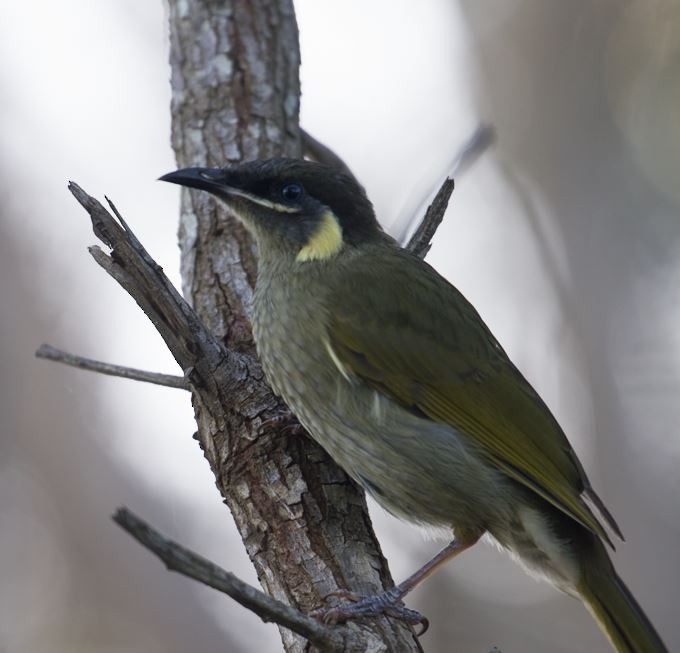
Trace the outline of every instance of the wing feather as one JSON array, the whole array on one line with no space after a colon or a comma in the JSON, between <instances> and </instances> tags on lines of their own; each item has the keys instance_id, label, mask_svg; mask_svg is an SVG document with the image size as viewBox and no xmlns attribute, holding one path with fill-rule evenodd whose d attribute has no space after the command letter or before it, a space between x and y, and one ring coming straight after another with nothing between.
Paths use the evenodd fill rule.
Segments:
<instances>
[{"instance_id":1,"label":"wing feather","mask_svg":"<svg viewBox=\"0 0 680 653\"><path fill-rule=\"evenodd\" d=\"M448 424L471 437L501 470L601 537L611 545L608 535L581 496L585 492L596 497L568 440L545 404L513 364L470 303L431 268L406 252L397 249L374 253L382 258L378 266L374 258L355 259L333 291L329 341L336 356L347 371L404 406L430 419ZM603 516L618 534L618 527L605 509ZM375 269L381 269L380 283L375 282Z\"/></svg>"}]
</instances>

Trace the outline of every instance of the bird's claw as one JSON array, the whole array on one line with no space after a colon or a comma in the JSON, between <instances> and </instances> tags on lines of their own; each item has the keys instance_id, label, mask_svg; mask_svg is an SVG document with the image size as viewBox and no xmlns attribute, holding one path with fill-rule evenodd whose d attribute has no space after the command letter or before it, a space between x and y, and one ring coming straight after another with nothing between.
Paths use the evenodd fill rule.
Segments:
<instances>
[{"instance_id":1,"label":"bird's claw","mask_svg":"<svg viewBox=\"0 0 680 653\"><path fill-rule=\"evenodd\" d=\"M415 634L419 637L423 635L429 627L429 620L418 612L404 606L398 594L388 591L381 594L370 596L362 596L348 590L339 590L329 594L326 598L333 597L351 601L351 603L338 606L317 609L312 612L312 616L323 623L333 625L356 619L385 615L402 621L412 626L420 625L421 629Z\"/></svg>"}]
</instances>

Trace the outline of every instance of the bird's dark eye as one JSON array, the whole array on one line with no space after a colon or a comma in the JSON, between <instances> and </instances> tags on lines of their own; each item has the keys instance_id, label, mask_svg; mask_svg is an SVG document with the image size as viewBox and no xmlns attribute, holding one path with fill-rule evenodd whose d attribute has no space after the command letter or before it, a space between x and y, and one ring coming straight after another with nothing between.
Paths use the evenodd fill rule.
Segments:
<instances>
[{"instance_id":1,"label":"bird's dark eye","mask_svg":"<svg viewBox=\"0 0 680 653\"><path fill-rule=\"evenodd\" d=\"M301 197L303 193L303 189L301 185L297 183L290 183L285 185L281 189L281 195L284 200L289 201L296 201Z\"/></svg>"}]
</instances>

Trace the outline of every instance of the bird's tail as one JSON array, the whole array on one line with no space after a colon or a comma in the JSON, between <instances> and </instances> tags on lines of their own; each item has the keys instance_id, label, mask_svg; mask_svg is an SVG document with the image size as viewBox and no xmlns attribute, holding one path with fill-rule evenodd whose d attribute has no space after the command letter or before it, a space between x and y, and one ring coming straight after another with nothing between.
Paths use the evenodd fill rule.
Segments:
<instances>
[{"instance_id":1,"label":"bird's tail","mask_svg":"<svg viewBox=\"0 0 680 653\"><path fill-rule=\"evenodd\" d=\"M577 589L586 605L595 618L615 649L619 653L667 653L668 650L653 626L627 587L617 574L602 543L594 537L587 555L582 556L582 574Z\"/></svg>"}]
</instances>

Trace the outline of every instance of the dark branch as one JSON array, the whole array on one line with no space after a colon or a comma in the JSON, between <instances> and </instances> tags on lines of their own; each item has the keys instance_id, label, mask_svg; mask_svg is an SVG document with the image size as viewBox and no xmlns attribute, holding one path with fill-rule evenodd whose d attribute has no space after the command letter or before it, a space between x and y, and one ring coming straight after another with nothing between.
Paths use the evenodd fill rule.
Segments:
<instances>
[{"instance_id":1,"label":"dark branch","mask_svg":"<svg viewBox=\"0 0 680 653\"><path fill-rule=\"evenodd\" d=\"M35 353L36 357L61 363L82 369L108 375L186 390L190 390L190 385L186 377L152 372L107 363L75 355L53 347L47 344L42 344Z\"/></svg>"},{"instance_id":2,"label":"dark branch","mask_svg":"<svg viewBox=\"0 0 680 653\"><path fill-rule=\"evenodd\" d=\"M160 333L182 370L190 370L187 380L191 386L216 414L226 406L234 406L244 391L239 387L244 376L253 379L253 387L248 392L265 395L270 392L265 384L254 380L261 377L255 359L244 354L228 350L207 330L192 308L177 291L159 266L151 257L111 203L111 207L118 217L118 222L97 200L86 193L76 184L71 181L69 188L75 197L90 215L95 235L111 248L111 255L94 245L89 250L96 262L110 274L136 301Z\"/></svg>"},{"instance_id":3,"label":"dark branch","mask_svg":"<svg viewBox=\"0 0 680 653\"><path fill-rule=\"evenodd\" d=\"M461 149L451 166L448 174L425 213L421 222L407 243L406 248L421 258L425 257L429 251L432 239L442 221L454 188L454 178L467 170L495 141L496 136L494 128L488 125L481 125L473 134Z\"/></svg>"},{"instance_id":4,"label":"dark branch","mask_svg":"<svg viewBox=\"0 0 680 653\"><path fill-rule=\"evenodd\" d=\"M119 508L112 517L114 521L145 547L161 559L169 570L182 574L226 594L239 603L256 614L265 622L275 622L306 638L325 651L343 651L342 636L337 628L327 628L315 619L304 614L250 586L231 573L169 539L125 508Z\"/></svg>"},{"instance_id":5,"label":"dark branch","mask_svg":"<svg viewBox=\"0 0 680 653\"><path fill-rule=\"evenodd\" d=\"M405 247L423 260L431 248L431 242L438 228L442 221L447 208L449 200L455 186L454 179L447 177L438 191L435 197L426 211L423 219Z\"/></svg>"}]
</instances>

